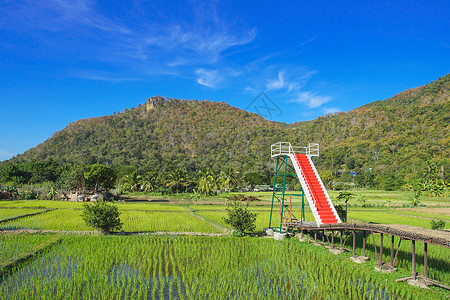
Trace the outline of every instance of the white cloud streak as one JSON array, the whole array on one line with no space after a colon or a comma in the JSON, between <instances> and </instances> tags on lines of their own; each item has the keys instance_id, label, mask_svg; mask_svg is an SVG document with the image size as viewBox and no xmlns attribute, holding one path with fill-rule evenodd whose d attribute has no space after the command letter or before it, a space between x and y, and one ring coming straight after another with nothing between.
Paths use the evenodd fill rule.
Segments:
<instances>
[{"instance_id":1,"label":"white cloud streak","mask_svg":"<svg viewBox=\"0 0 450 300\"><path fill-rule=\"evenodd\" d=\"M315 109L320 107L324 104L334 100L331 96L320 95L319 93L303 88L311 79L313 75L318 71L304 70L297 68L290 69L286 67L287 68L280 69L277 74L278 75L274 80L273 78L267 81L266 88L269 91L274 91L284 92L285 96L286 97L290 98L289 102L306 104L309 109Z\"/></svg>"},{"instance_id":2,"label":"white cloud streak","mask_svg":"<svg viewBox=\"0 0 450 300\"><path fill-rule=\"evenodd\" d=\"M217 70L208 70L200 68L196 70L196 75L198 76L197 81L199 84L208 87L213 88L217 87L217 85L221 80L221 78Z\"/></svg>"},{"instance_id":3,"label":"white cloud streak","mask_svg":"<svg viewBox=\"0 0 450 300\"><path fill-rule=\"evenodd\" d=\"M333 114L339 112L343 111L342 110L338 108L330 107L326 108L323 108L323 112L326 114Z\"/></svg>"},{"instance_id":4,"label":"white cloud streak","mask_svg":"<svg viewBox=\"0 0 450 300\"><path fill-rule=\"evenodd\" d=\"M276 89L280 89L285 87L286 83L284 79L284 73L283 71L279 71L278 74L278 78L274 80L269 81L267 85L266 86L268 90Z\"/></svg>"},{"instance_id":5,"label":"white cloud streak","mask_svg":"<svg viewBox=\"0 0 450 300\"><path fill-rule=\"evenodd\" d=\"M304 91L306 92L301 92L297 95L298 96L291 101L294 102L301 103L305 103L307 104L309 108L317 108L321 106L326 103L330 102L333 99L329 96L321 96L309 91Z\"/></svg>"}]
</instances>

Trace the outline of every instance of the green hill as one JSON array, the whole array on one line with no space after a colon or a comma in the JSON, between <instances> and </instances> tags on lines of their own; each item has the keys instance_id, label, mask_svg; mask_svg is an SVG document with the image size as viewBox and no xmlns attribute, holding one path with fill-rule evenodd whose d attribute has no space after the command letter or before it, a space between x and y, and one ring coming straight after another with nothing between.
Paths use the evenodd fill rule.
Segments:
<instances>
[{"instance_id":1,"label":"green hill","mask_svg":"<svg viewBox=\"0 0 450 300\"><path fill-rule=\"evenodd\" d=\"M145 104L110 116L80 120L69 125L41 144L10 160L5 164L52 159L61 164L88 163L101 163L117 168L129 165L141 172L169 171L178 167L192 173L204 168L221 169L230 166L243 173L256 172L263 174L268 178L273 171L273 161L270 157L270 144L280 141L289 141L294 144L320 143L321 154L316 163L325 181L342 181L390 189L400 187L412 178L422 178L426 172L433 172L442 178L448 178L449 160L450 74L430 84L403 92L387 100L374 102L351 111L326 115L311 121L289 124L269 121L256 114L247 112L221 102L169 99L158 97L149 98Z\"/></svg>"}]
</instances>

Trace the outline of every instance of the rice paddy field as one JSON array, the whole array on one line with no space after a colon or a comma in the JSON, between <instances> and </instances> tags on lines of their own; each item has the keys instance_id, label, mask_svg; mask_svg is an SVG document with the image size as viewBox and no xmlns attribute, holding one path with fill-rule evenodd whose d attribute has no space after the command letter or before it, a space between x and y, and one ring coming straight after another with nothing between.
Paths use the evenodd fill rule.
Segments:
<instances>
[{"instance_id":1,"label":"rice paddy field","mask_svg":"<svg viewBox=\"0 0 450 300\"><path fill-rule=\"evenodd\" d=\"M391 274L381 274L373 270L376 262L372 237L368 237L366 254L370 259L364 265L350 262L351 251L335 256L325 248L293 238L281 242L260 235L242 238L230 237L231 227L222 220L228 215L225 202L200 201L196 204L178 199L172 202L151 202L147 201L117 202L124 226L121 234L103 235L86 226L81 218L83 203L73 202L28 200L0 201L0 299L243 299L445 299L450 293L442 288L421 289L394 280L411 275L411 241L402 241L396 263L398 270ZM350 206L348 213L349 222L368 222L388 224L405 224L431 229L431 220L445 220L445 229L450 229L450 203L441 200L421 208L407 208L400 196L398 207L377 206L368 208ZM450 248L428 245L428 277L450 286ZM262 201L250 204L249 209L257 214L256 233L260 233L268 226L271 213L270 202L264 200L268 193L262 193ZM417 272L423 273L423 243L416 242ZM272 226L279 224L278 206L272 214ZM362 254L362 237L357 236L357 256ZM384 253L390 252L390 238L384 240ZM313 216L306 207L304 219L313 221ZM299 203L293 203L296 217L300 218ZM351 238L345 240L344 247L351 248ZM374 235L375 244L379 245L379 235ZM374 193L369 201L379 201ZM336 246L340 239L335 238Z\"/></svg>"}]
</instances>

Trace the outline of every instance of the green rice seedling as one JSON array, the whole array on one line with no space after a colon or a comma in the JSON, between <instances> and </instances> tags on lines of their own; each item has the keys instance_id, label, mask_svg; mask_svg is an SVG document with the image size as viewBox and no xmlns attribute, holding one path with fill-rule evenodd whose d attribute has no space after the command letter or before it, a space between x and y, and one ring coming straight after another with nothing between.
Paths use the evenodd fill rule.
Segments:
<instances>
[{"instance_id":1,"label":"green rice seedling","mask_svg":"<svg viewBox=\"0 0 450 300\"><path fill-rule=\"evenodd\" d=\"M123 211L121 215L121 219L124 224L123 230L129 232L150 231L179 232L193 232L216 233L220 233L220 231L206 222L197 218L190 214L181 212L161 212L139 211Z\"/></svg>"},{"instance_id":2,"label":"green rice seedling","mask_svg":"<svg viewBox=\"0 0 450 300\"><path fill-rule=\"evenodd\" d=\"M123 211L126 210L139 211L137 210L152 211L177 211L182 212L187 210L185 207L177 205L171 204L152 203L126 202L115 202L114 204L118 206L119 210Z\"/></svg>"},{"instance_id":3,"label":"green rice seedling","mask_svg":"<svg viewBox=\"0 0 450 300\"><path fill-rule=\"evenodd\" d=\"M81 210L67 209L57 209L52 211L41 214L24 218L23 219L7 222L4 226L9 229L26 229L49 230L56 230L79 231L88 231L92 228L87 227L81 217ZM3 225L3 224L0 224L0 228Z\"/></svg>"},{"instance_id":4,"label":"green rice seedling","mask_svg":"<svg viewBox=\"0 0 450 300\"><path fill-rule=\"evenodd\" d=\"M42 209L36 209L18 208L0 208L0 221L11 218L20 216L34 213L42 211Z\"/></svg>"},{"instance_id":5,"label":"green rice seedling","mask_svg":"<svg viewBox=\"0 0 450 300\"><path fill-rule=\"evenodd\" d=\"M52 237L54 235L36 235L14 234L0 234L0 264L10 261L24 253L29 251L38 245Z\"/></svg>"}]
</instances>

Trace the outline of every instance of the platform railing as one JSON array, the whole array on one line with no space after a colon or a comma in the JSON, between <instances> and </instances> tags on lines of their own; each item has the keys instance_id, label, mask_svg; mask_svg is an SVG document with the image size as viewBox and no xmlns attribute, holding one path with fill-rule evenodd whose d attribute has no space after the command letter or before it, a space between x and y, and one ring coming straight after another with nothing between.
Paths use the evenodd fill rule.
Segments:
<instances>
[{"instance_id":1,"label":"platform railing","mask_svg":"<svg viewBox=\"0 0 450 300\"><path fill-rule=\"evenodd\" d=\"M271 157L279 156L280 155L301 154L305 154L309 156L319 156L319 145L315 143L309 143L308 147L300 146L292 146L291 143L287 142L278 142L278 143L271 145Z\"/></svg>"}]
</instances>

